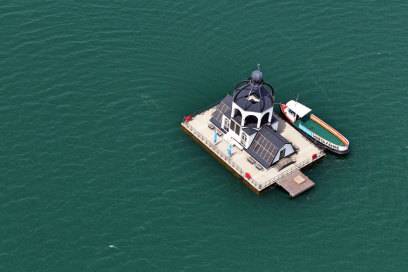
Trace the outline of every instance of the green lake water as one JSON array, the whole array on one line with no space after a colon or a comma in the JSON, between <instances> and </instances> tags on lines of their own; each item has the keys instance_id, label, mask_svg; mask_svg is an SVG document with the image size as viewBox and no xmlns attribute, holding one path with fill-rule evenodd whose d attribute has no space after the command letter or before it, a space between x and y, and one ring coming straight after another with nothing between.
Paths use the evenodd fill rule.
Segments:
<instances>
[{"instance_id":1,"label":"green lake water","mask_svg":"<svg viewBox=\"0 0 408 272\"><path fill-rule=\"evenodd\" d=\"M408 266L408 113L408 4L404 1L194 1L43 1L3 0L0 7L0 271L353 271L405 271ZM292 201L283 190L276 189L257 197L181 131L179 125L184 116L219 101L239 81L246 78L258 63L262 65L265 79L274 86L278 102L296 98L313 109L314 113L343 133L351 141L351 152L345 159L330 155L304 173L317 183L315 188Z\"/></svg>"}]
</instances>

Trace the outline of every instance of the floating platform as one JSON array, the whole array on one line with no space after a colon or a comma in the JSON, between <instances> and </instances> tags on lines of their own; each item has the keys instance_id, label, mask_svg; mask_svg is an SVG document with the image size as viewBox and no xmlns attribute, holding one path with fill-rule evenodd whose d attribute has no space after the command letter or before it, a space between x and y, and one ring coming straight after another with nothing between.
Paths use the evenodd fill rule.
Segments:
<instances>
[{"instance_id":1,"label":"floating platform","mask_svg":"<svg viewBox=\"0 0 408 272\"><path fill-rule=\"evenodd\" d=\"M277 183L280 187L287 191L291 197L295 197L305 191L310 189L311 188L316 184L312 181L300 171L296 170L278 180Z\"/></svg>"},{"instance_id":2,"label":"floating platform","mask_svg":"<svg viewBox=\"0 0 408 272\"><path fill-rule=\"evenodd\" d=\"M225 137L221 131L211 125L210 119L216 107L215 106L195 115L181 123L181 127L184 132L191 137L243 182L248 187L254 192L258 194L273 186L279 186L288 192L291 197L295 197L314 186L314 183L300 171L303 168L325 156L325 152L320 148L315 145L282 118L275 116L278 120L278 133L287 139L295 148L296 152L289 157L275 164L267 169L260 167L244 149L240 149L238 144L234 144L234 141L229 138ZM229 145L233 146L232 157L228 156L227 150ZM213 142L214 129L218 133L217 142Z\"/></svg>"}]
</instances>

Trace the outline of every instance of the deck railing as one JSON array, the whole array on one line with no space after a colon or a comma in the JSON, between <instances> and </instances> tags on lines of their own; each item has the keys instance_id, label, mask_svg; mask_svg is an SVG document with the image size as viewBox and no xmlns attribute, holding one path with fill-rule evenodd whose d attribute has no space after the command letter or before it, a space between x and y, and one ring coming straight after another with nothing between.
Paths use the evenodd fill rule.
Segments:
<instances>
[{"instance_id":1,"label":"deck railing","mask_svg":"<svg viewBox=\"0 0 408 272\"><path fill-rule=\"evenodd\" d=\"M229 157L223 153L220 149L205 137L197 130L187 122L184 122L183 125L187 127L191 133L195 136L212 151L217 155L239 174L244 177L244 172L242 168L237 164Z\"/></svg>"},{"instance_id":2,"label":"deck railing","mask_svg":"<svg viewBox=\"0 0 408 272\"><path fill-rule=\"evenodd\" d=\"M284 177L296 171L301 169L307 165L317 160L325 155L324 151L323 150L319 150L319 152L317 153L315 158L311 158L309 159L303 160L300 162L296 163L290 167L291 168L285 170L267 181L264 188L265 188L277 182Z\"/></svg>"},{"instance_id":3,"label":"deck railing","mask_svg":"<svg viewBox=\"0 0 408 272\"><path fill-rule=\"evenodd\" d=\"M248 181L260 191L268 187L277 182L284 177L296 171L317 160L325 155L324 151L319 150L315 158L312 158L295 163L289 168L283 171L265 182L259 183L252 176ZM212 151L218 156L240 175L245 179L245 173L241 167L237 164L228 156L221 151L218 147L205 137L197 130L187 122L181 123L208 148Z\"/></svg>"}]
</instances>

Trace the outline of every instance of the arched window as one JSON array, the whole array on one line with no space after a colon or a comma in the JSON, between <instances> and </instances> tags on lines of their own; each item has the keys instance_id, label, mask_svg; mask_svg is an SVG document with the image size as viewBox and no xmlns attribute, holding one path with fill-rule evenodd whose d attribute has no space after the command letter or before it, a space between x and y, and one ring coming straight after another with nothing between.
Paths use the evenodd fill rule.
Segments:
<instances>
[{"instance_id":1,"label":"arched window","mask_svg":"<svg viewBox=\"0 0 408 272\"><path fill-rule=\"evenodd\" d=\"M242 115L239 109L235 108L237 109L234 109L233 117L241 116L242 118Z\"/></svg>"},{"instance_id":2,"label":"arched window","mask_svg":"<svg viewBox=\"0 0 408 272\"><path fill-rule=\"evenodd\" d=\"M256 126L257 126L258 120L258 118L256 116L252 115L248 115L245 119L244 126L249 126L247 125L254 124Z\"/></svg>"},{"instance_id":3,"label":"arched window","mask_svg":"<svg viewBox=\"0 0 408 272\"><path fill-rule=\"evenodd\" d=\"M267 123L268 123L270 114L269 112L265 114L264 114L261 120L261 126L262 126Z\"/></svg>"}]
</instances>

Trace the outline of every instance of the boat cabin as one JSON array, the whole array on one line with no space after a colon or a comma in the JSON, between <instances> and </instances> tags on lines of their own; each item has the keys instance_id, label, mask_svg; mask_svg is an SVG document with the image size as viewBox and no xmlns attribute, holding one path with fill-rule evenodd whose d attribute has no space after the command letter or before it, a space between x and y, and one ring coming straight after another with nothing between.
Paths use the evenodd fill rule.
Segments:
<instances>
[{"instance_id":1,"label":"boat cabin","mask_svg":"<svg viewBox=\"0 0 408 272\"><path fill-rule=\"evenodd\" d=\"M292 100L291 100L286 103L287 111L287 118L292 119L289 121L294 122L298 119L308 119L312 110L306 106L296 101Z\"/></svg>"},{"instance_id":2,"label":"boat cabin","mask_svg":"<svg viewBox=\"0 0 408 272\"><path fill-rule=\"evenodd\" d=\"M232 95L227 95L217 106L210 120L217 128L223 132L226 140L231 142L241 149L245 149L253 158L266 168L270 167L281 159L294 153L294 147L284 137L277 132L279 123L274 115L273 108L275 100L273 87L264 81L262 72L258 69L253 71L249 79L241 82L235 87Z\"/></svg>"}]
</instances>

